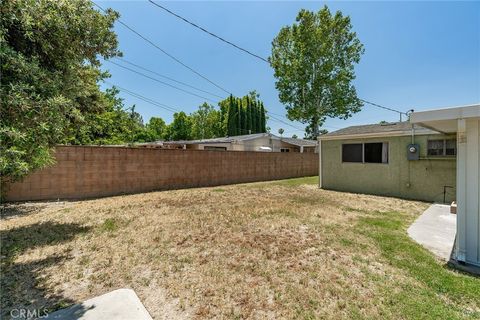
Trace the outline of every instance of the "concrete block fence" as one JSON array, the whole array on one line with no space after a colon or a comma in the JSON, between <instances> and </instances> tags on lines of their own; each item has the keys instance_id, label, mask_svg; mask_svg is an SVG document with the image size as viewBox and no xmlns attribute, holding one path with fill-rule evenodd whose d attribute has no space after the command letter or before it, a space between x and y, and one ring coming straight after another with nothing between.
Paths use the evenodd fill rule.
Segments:
<instances>
[{"instance_id":1,"label":"concrete block fence","mask_svg":"<svg viewBox=\"0 0 480 320\"><path fill-rule=\"evenodd\" d=\"M145 148L78 146L58 146L55 151L56 165L34 172L21 181L7 186L6 201L73 199L79 199L171 189L212 186L248 182L273 180L318 175L318 155L311 153L284 153L188 150L150 149Z\"/></svg>"}]
</instances>

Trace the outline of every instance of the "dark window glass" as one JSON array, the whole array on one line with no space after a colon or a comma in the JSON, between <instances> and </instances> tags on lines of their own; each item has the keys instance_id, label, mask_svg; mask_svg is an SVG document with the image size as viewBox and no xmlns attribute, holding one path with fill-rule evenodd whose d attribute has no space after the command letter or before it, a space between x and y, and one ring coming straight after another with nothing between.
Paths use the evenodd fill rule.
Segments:
<instances>
[{"instance_id":1,"label":"dark window glass","mask_svg":"<svg viewBox=\"0 0 480 320\"><path fill-rule=\"evenodd\" d=\"M452 139L448 139L450 140L446 140L446 145L445 152L446 150L446 155L456 155L456 140Z\"/></svg>"},{"instance_id":2,"label":"dark window glass","mask_svg":"<svg viewBox=\"0 0 480 320\"><path fill-rule=\"evenodd\" d=\"M429 140L428 143L428 147L427 154L430 155L444 155L444 140Z\"/></svg>"},{"instance_id":3,"label":"dark window glass","mask_svg":"<svg viewBox=\"0 0 480 320\"><path fill-rule=\"evenodd\" d=\"M443 140L429 140L428 143L427 151L427 155L434 156L452 156L456 155L456 141L455 139L451 139L445 140L441 139Z\"/></svg>"},{"instance_id":4,"label":"dark window glass","mask_svg":"<svg viewBox=\"0 0 480 320\"><path fill-rule=\"evenodd\" d=\"M228 149L225 147L209 146L204 146L204 150L210 150L221 151L225 151Z\"/></svg>"},{"instance_id":5,"label":"dark window glass","mask_svg":"<svg viewBox=\"0 0 480 320\"><path fill-rule=\"evenodd\" d=\"M342 162L363 162L362 149L362 144L343 144L342 147Z\"/></svg>"},{"instance_id":6,"label":"dark window glass","mask_svg":"<svg viewBox=\"0 0 480 320\"><path fill-rule=\"evenodd\" d=\"M388 149L387 144L381 143L365 143L364 146L364 162L367 163L384 163L388 162L388 159L386 154L384 154L384 150L386 153ZM384 148L384 144L385 146L385 151Z\"/></svg>"}]
</instances>

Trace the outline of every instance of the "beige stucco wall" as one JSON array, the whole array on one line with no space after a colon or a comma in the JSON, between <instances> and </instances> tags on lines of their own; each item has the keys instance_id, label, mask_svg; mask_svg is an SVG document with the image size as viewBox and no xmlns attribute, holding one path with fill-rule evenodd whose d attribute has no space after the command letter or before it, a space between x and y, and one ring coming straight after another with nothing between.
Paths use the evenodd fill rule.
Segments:
<instances>
[{"instance_id":1,"label":"beige stucco wall","mask_svg":"<svg viewBox=\"0 0 480 320\"><path fill-rule=\"evenodd\" d=\"M271 147L273 152L280 152L282 148L286 148L290 149L290 152L300 152L300 147L295 146L279 140L275 139L271 139L266 137L257 139L249 140L238 143L243 146L243 151L259 151L259 147Z\"/></svg>"},{"instance_id":2,"label":"beige stucco wall","mask_svg":"<svg viewBox=\"0 0 480 320\"><path fill-rule=\"evenodd\" d=\"M205 146L210 147L218 147L225 148L229 151L234 150L233 145L229 143L210 143L206 144L189 144L187 145L187 149L198 150L204 150Z\"/></svg>"},{"instance_id":3,"label":"beige stucco wall","mask_svg":"<svg viewBox=\"0 0 480 320\"><path fill-rule=\"evenodd\" d=\"M273 152L281 152L281 148L287 148L291 151L288 152L301 152L300 147L276 139L272 139L268 137L263 137L255 139L242 141L237 141L230 143L210 143L190 144L186 144L186 149L199 150L204 150L205 146L218 147L226 147L228 151L261 151L260 147L271 147ZM304 147L304 152L315 152L316 147Z\"/></svg>"},{"instance_id":4,"label":"beige stucco wall","mask_svg":"<svg viewBox=\"0 0 480 320\"><path fill-rule=\"evenodd\" d=\"M321 145L321 161L322 187L326 189L371 194L393 196L410 199L443 202L443 185L456 187L456 158L435 157L427 156L427 139L453 138L456 136L434 135L415 136L415 143L420 144L420 161L407 161L407 147L411 142L411 136L375 138L337 140L322 140ZM342 163L342 143L361 143L363 142L389 142L389 164L369 163ZM447 188L447 202L455 199L455 189Z\"/></svg>"}]
</instances>

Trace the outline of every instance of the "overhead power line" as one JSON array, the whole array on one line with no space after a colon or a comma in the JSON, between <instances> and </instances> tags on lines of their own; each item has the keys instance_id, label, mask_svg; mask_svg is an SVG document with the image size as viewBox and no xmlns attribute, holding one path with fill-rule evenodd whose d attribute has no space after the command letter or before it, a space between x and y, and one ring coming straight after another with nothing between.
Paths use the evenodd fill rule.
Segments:
<instances>
[{"instance_id":1,"label":"overhead power line","mask_svg":"<svg viewBox=\"0 0 480 320\"><path fill-rule=\"evenodd\" d=\"M140 94L125 88L118 86L118 85L107 80L103 80L104 83L111 85L117 88L123 92L129 95L139 99L152 105L165 110L173 113L180 112L180 110L173 107L157 101L153 99L144 96ZM237 130L241 130L246 132L250 132L250 130L240 128L236 128ZM284 122L280 120L277 121L279 121L288 125L290 124ZM305 130L301 129L295 128L298 130L303 131ZM289 131L285 131L286 134Z\"/></svg>"},{"instance_id":2,"label":"overhead power line","mask_svg":"<svg viewBox=\"0 0 480 320\"><path fill-rule=\"evenodd\" d=\"M321 127L336 129L340 129L342 128L328 125L324 125ZM273 115L271 114L281 117L287 117L285 116L280 114L274 113L270 111L267 112L271 115ZM304 130L303 128L302 130Z\"/></svg>"},{"instance_id":3,"label":"overhead power line","mask_svg":"<svg viewBox=\"0 0 480 320\"><path fill-rule=\"evenodd\" d=\"M117 21L130 31L134 33L152 46L157 49L170 58L195 74L213 85L228 94L232 93L221 86L211 80L202 74L186 64L179 59L174 56L140 33L122 21L122 20L118 19ZM93 1L92 2L93 4L105 13L107 12L103 8Z\"/></svg>"},{"instance_id":4,"label":"overhead power line","mask_svg":"<svg viewBox=\"0 0 480 320\"><path fill-rule=\"evenodd\" d=\"M206 97L198 95L197 94L192 92L178 87L162 81L153 77L150 76L143 73L117 63L109 60L105 60L108 62L122 68L152 80L167 86L183 92L209 101L212 102L216 103L217 102Z\"/></svg>"},{"instance_id":5,"label":"overhead power line","mask_svg":"<svg viewBox=\"0 0 480 320\"><path fill-rule=\"evenodd\" d=\"M267 63L269 63L268 60L260 56L229 41L219 36L212 32L211 32L195 23L183 17L163 6L151 0L149 0L149 2L161 9L181 20L202 31L203 32L208 34L229 45L250 55Z\"/></svg>"},{"instance_id":6,"label":"overhead power line","mask_svg":"<svg viewBox=\"0 0 480 320\"><path fill-rule=\"evenodd\" d=\"M404 115L408 117L408 112L405 112L401 111L391 108L380 105L363 99L358 99L361 101L372 106L386 110L398 113L400 117L400 121L402 121L402 115ZM411 111L413 111L412 109Z\"/></svg>"},{"instance_id":7,"label":"overhead power line","mask_svg":"<svg viewBox=\"0 0 480 320\"><path fill-rule=\"evenodd\" d=\"M190 88L216 97L221 99L225 98L221 96L214 93L210 92L181 81L175 79L152 70L127 60L123 58L115 57L116 60L118 60L142 70L147 71L163 78L182 85Z\"/></svg>"},{"instance_id":8,"label":"overhead power line","mask_svg":"<svg viewBox=\"0 0 480 320\"><path fill-rule=\"evenodd\" d=\"M241 51L250 55L264 62L269 63L267 59L253 53L248 50L237 45L223 38L204 28L195 23L192 22L186 18L181 16L165 7L151 0L148 0L149 2L181 20L206 33L216 38L221 41L226 43L236 48ZM359 100L370 105L387 110L398 113L401 115L409 115L405 112L400 111L392 108L385 107L378 104L374 103L361 99Z\"/></svg>"},{"instance_id":9,"label":"overhead power line","mask_svg":"<svg viewBox=\"0 0 480 320\"><path fill-rule=\"evenodd\" d=\"M146 97L130 90L121 87L113 83L106 80L102 81L117 88L126 93L143 101L173 113L178 112L180 112L180 110L157 101Z\"/></svg>"},{"instance_id":10,"label":"overhead power line","mask_svg":"<svg viewBox=\"0 0 480 320\"><path fill-rule=\"evenodd\" d=\"M284 121L281 119L274 117L270 112L266 111L266 112L269 116L269 117L274 119L278 122L282 123L293 128L297 130L299 130L303 132L306 129L300 129L300 128L293 125L285 121Z\"/></svg>"},{"instance_id":11,"label":"overhead power line","mask_svg":"<svg viewBox=\"0 0 480 320\"><path fill-rule=\"evenodd\" d=\"M132 32L173 60L197 75L221 90L230 95L232 93L192 68L153 42L119 19L117 21ZM149 2L191 25L224 42L250 55L269 64L268 60L241 47L213 33L198 25L179 15L151 0ZM408 115L408 113L386 107L380 105L360 98L359 100L372 106L398 113L402 120L402 115ZM213 102L212 100L187 91L182 89L160 81L143 74L142 75L177 89ZM219 96L178 81L170 78L169 80L185 85L197 90L219 97ZM272 118L296 129L304 131L304 129L300 129L284 121L271 116ZM101 10L106 13L104 9L93 1L92 3ZM153 73L153 71L147 69L131 63L127 62L128 63ZM119 66L137 73L140 74L139 72L117 64ZM324 127L329 127L338 129L339 128L328 126ZM164 77L163 75L157 74L158 75Z\"/></svg>"}]
</instances>

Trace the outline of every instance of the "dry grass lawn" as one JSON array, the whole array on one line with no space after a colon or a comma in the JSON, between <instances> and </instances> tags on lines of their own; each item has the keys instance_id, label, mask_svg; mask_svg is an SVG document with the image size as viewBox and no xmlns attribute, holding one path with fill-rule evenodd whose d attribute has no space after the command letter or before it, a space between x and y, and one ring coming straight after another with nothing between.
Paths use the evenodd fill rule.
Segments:
<instances>
[{"instance_id":1,"label":"dry grass lawn","mask_svg":"<svg viewBox=\"0 0 480 320\"><path fill-rule=\"evenodd\" d=\"M45 306L53 310L120 288L133 288L155 319L215 318L289 319L340 318L413 319L420 318L480 318L480 280L451 270L425 250L410 240L406 234L406 228L429 204L398 199L318 190L315 177L271 182L149 193L74 202L24 204L4 207L1 227L2 243L2 311L6 316L11 308L23 306L36 307Z\"/></svg>"}]
</instances>

